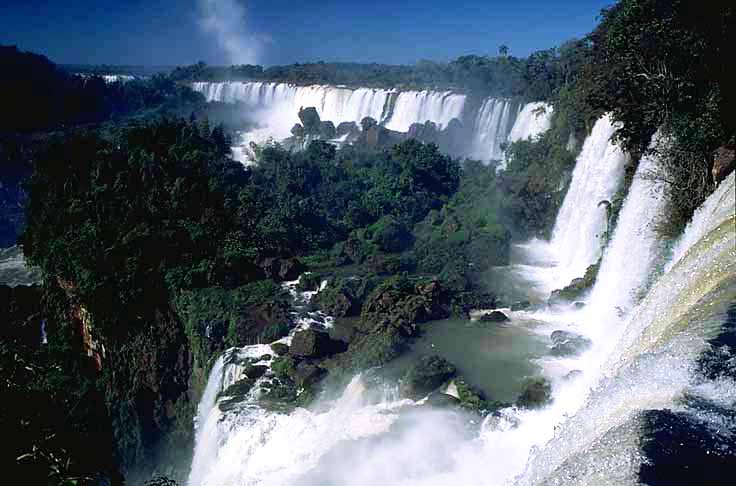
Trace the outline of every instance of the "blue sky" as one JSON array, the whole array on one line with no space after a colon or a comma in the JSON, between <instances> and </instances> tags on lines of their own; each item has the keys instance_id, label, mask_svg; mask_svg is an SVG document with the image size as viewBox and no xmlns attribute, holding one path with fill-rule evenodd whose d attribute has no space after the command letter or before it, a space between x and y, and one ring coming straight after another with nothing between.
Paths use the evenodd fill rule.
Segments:
<instances>
[{"instance_id":1,"label":"blue sky","mask_svg":"<svg viewBox=\"0 0 736 486\"><path fill-rule=\"evenodd\" d=\"M89 63L171 65L187 64L202 60L210 64L253 61L268 65L321 60L392 63L413 63L421 59L444 61L466 54L496 54L499 45L507 44L514 55L523 56L585 34L594 28L600 9L611 4L612 0L431 1L425 0L296 1L292 0L99 0L95 1L3 0L0 4L0 44L16 44L22 49L41 53L60 63Z\"/></svg>"}]
</instances>

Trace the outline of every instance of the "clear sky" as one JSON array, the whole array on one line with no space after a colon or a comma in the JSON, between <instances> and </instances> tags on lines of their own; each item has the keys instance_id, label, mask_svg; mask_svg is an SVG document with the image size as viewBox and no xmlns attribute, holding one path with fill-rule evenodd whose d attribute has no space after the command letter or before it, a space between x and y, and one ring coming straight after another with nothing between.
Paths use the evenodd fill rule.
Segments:
<instances>
[{"instance_id":1,"label":"clear sky","mask_svg":"<svg viewBox=\"0 0 736 486\"><path fill-rule=\"evenodd\" d=\"M444 1L420 0L320 0L56 0L0 0L0 44L17 44L19 48L44 54L57 63L172 65L188 64L201 60L211 64L256 62L268 65L322 60L403 64L425 59L444 61L466 54L496 54L499 45L506 44L514 55L523 56L585 34L594 28L600 9L611 4L613 0L466 0Z\"/></svg>"}]
</instances>

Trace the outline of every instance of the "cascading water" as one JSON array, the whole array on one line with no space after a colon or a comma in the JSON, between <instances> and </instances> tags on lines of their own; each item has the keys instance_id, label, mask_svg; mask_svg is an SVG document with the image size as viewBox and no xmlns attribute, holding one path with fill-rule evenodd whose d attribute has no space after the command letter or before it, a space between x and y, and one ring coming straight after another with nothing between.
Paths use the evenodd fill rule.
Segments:
<instances>
[{"instance_id":1,"label":"cascading water","mask_svg":"<svg viewBox=\"0 0 736 486\"><path fill-rule=\"evenodd\" d=\"M553 111L552 106L542 102L532 102L521 106L509 133L506 141L510 143L522 140L533 139L550 129ZM507 166L507 160L503 156L496 170L500 171L505 170Z\"/></svg>"},{"instance_id":2,"label":"cascading water","mask_svg":"<svg viewBox=\"0 0 736 486\"><path fill-rule=\"evenodd\" d=\"M555 282L558 286L567 284L574 278L582 276L588 266L596 262L600 256L605 242L603 238L608 228L608 216L606 208L599 205L603 201L611 201L621 185L627 158L620 148L609 140L616 129L609 116L604 116L596 122L590 135L585 141L573 172L571 183L557 218L551 243L552 251L556 254L559 266L567 271Z\"/></svg>"},{"instance_id":3,"label":"cascading water","mask_svg":"<svg viewBox=\"0 0 736 486\"><path fill-rule=\"evenodd\" d=\"M503 156L503 145L508 141L508 137L516 118L512 114L514 108L511 102L503 99L487 98L482 104L475 121L471 150L469 157L480 160L501 160Z\"/></svg>"},{"instance_id":4,"label":"cascading water","mask_svg":"<svg viewBox=\"0 0 736 486\"><path fill-rule=\"evenodd\" d=\"M454 119L462 122L469 143L463 145L463 151L451 155L468 157L486 161L503 159L503 145L509 142L535 137L549 129L552 112L552 107L544 103L536 102L520 105L508 99L486 98L477 109L470 109L464 95L446 91L402 91L362 88L353 89L323 85L299 86L281 83L228 81L230 82L196 82L192 84L193 89L203 94L208 102L242 103L253 111L253 119L261 128L251 131L242 143L246 145L248 141L263 142L269 138L280 139L288 137L294 124L299 123L298 112L300 108L315 107L322 120L331 121L336 125L342 122L359 122L366 117L371 117L390 130L405 132L415 123L433 122L442 130Z\"/></svg>"},{"instance_id":5,"label":"cascading water","mask_svg":"<svg viewBox=\"0 0 736 486\"><path fill-rule=\"evenodd\" d=\"M439 128L444 128L453 119L462 119L466 99L464 95L455 94L451 92L417 91L400 92L397 98L390 118L385 125L388 129L401 132L407 132L412 124L431 121L437 124Z\"/></svg>"},{"instance_id":6,"label":"cascading water","mask_svg":"<svg viewBox=\"0 0 736 486\"><path fill-rule=\"evenodd\" d=\"M543 356L538 360L544 375L552 381L553 402L539 410L504 409L486 418L477 434L468 436L467 420L456 412L428 409L419 402L399 399L394 393L372 394L369 380L358 374L336 400L319 401L314 408L286 413L264 410L254 401L259 387L236 408L213 407L199 436L189 485L364 485L380 483L391 485L503 484L635 484L644 460L639 441L644 410L674 408L684 393L719 396L722 384L704 383L694 378L695 360L718 325L722 303L736 300L736 242L733 193L734 177L732 173L698 211L677 245L671 264L656 230L657 222L666 216L667 199L660 182L644 176L658 164L656 158L646 157L641 161L622 208L614 235L604 254L596 283L581 310L561 307L511 313L512 324L520 318L537 323L534 330L543 336L560 329L587 337L591 349L574 357ZM607 118L599 120L578 161L566 205L578 208L578 213L560 210L552 246L559 245L558 254L571 251L555 264L580 270L598 258L601 246L594 236L605 228L605 210L597 208L598 198L610 198L621 182L625 158L608 140L614 128ZM223 388L239 379L239 365L225 365ZM570 232L576 226L589 236L576 244ZM257 355L263 351L244 349L236 352Z\"/></svg>"}]
</instances>

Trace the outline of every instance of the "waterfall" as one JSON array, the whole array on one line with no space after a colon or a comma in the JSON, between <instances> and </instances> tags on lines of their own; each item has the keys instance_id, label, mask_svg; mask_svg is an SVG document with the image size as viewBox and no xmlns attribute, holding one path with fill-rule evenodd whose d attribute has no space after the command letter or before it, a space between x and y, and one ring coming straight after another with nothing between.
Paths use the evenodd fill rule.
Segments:
<instances>
[{"instance_id":1,"label":"waterfall","mask_svg":"<svg viewBox=\"0 0 736 486\"><path fill-rule=\"evenodd\" d=\"M682 410L698 415L682 402L684 396L702 397L731 405L736 384L708 381L698 375L695 362L722 325L725 305L736 300L736 235L733 192L735 175L731 174L699 208L669 258L656 226L666 215L667 197L661 183L646 176L659 164L655 156L642 158L620 212L618 225L603 256L598 278L582 309L556 308L511 312L511 325L534 322L534 331L546 336L558 329L580 334L591 340L591 349L575 357L540 356L538 363L552 385L553 401L542 409L526 410L509 407L485 418L477 434L468 424L475 419L453 411L428 408L420 401L400 400L395 393L375 393L374 380L358 374L335 398L323 397L313 407L286 412L268 411L256 402L257 389L236 408L224 411L214 405L198 438L189 486L242 484L261 485L299 484L304 486L363 485L439 486L448 484L509 485L545 485L636 484L644 459L639 438L645 430L644 413L649 410ZM598 121L579 158L566 206L583 206L577 213L561 209L555 229L556 266L584 267L576 259L592 262L602 249L594 237L604 225L605 215L587 208L586 204L597 205L598 196L611 196L621 183L624 157L609 141L613 128L608 117ZM243 371L238 364L224 366L222 387L235 382ZM570 234L574 227L590 236L577 244ZM257 356L264 350L247 347L232 352ZM714 420L712 409L702 420Z\"/></svg>"},{"instance_id":2,"label":"waterfall","mask_svg":"<svg viewBox=\"0 0 736 486\"><path fill-rule=\"evenodd\" d=\"M557 217L551 243L552 249L563 272L556 280L555 284L558 288L567 284L574 278L582 277L587 267L597 261L601 254L603 242L602 238L607 229L607 209L598 205L602 201L611 201L622 184L626 157L620 148L610 140L617 127L611 123L610 117L605 115L596 122L590 135L586 139L575 166L569 188Z\"/></svg>"},{"instance_id":3,"label":"waterfall","mask_svg":"<svg viewBox=\"0 0 736 486\"><path fill-rule=\"evenodd\" d=\"M503 156L503 145L508 141L508 137L516 118L511 114L514 110L511 102L507 100L492 98L484 100L474 122L473 136L469 156L474 159L485 161L490 160L501 160Z\"/></svg>"},{"instance_id":4,"label":"waterfall","mask_svg":"<svg viewBox=\"0 0 736 486\"><path fill-rule=\"evenodd\" d=\"M507 142L510 143L522 140L534 139L541 134L550 129L553 111L553 107L547 103L539 102L532 102L522 106L519 111L512 126L507 138ZM496 170L500 171L505 170L507 166L507 160L503 156Z\"/></svg>"},{"instance_id":5,"label":"waterfall","mask_svg":"<svg viewBox=\"0 0 736 486\"><path fill-rule=\"evenodd\" d=\"M736 185L735 181L736 175L732 172L729 176L724 179L718 186L714 192L701 207L697 209L692 219L687 226L682 236L677 243L673 251L673 255L668 265L667 270L675 264L684 256L687 251L695 242L699 240L718 222L723 220L730 215L733 215L736 210L734 207L736 190Z\"/></svg>"},{"instance_id":6,"label":"waterfall","mask_svg":"<svg viewBox=\"0 0 736 486\"><path fill-rule=\"evenodd\" d=\"M252 113L252 118L260 127L247 137L247 141L263 142L270 137L281 139L288 137L293 124L299 123L298 112L300 108L315 107L322 120L331 121L336 125L342 122L359 122L366 117L371 117L390 130L405 132L415 123L434 122L439 129L445 129L453 119L463 122L464 135L469 141L461 152L451 155L469 157L483 161L503 160L503 147L506 143L535 137L549 129L553 107L544 103L536 102L520 105L508 99L485 98L478 108L469 108L465 95L444 91L402 91L362 88L356 89L323 85L299 86L284 83L227 81L223 82L193 82L192 89L203 94L207 102L243 103Z\"/></svg>"},{"instance_id":7,"label":"waterfall","mask_svg":"<svg viewBox=\"0 0 736 486\"><path fill-rule=\"evenodd\" d=\"M419 91L405 91L398 94L391 117L384 125L389 129L401 132L407 132L412 124L431 121L437 124L439 128L445 128L452 119L462 119L466 99L464 95L455 94L451 92Z\"/></svg>"}]
</instances>

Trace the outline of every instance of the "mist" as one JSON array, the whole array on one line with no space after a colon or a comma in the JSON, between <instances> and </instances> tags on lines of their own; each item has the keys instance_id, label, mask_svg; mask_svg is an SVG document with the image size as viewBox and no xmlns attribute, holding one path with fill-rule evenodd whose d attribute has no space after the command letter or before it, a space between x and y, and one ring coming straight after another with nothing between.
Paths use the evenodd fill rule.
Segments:
<instances>
[{"instance_id":1,"label":"mist","mask_svg":"<svg viewBox=\"0 0 736 486\"><path fill-rule=\"evenodd\" d=\"M256 64L260 56L266 37L250 32L248 28L247 10L244 2L236 0L199 0L201 17L199 23L203 31L215 37L219 46L226 54L231 64Z\"/></svg>"}]
</instances>

